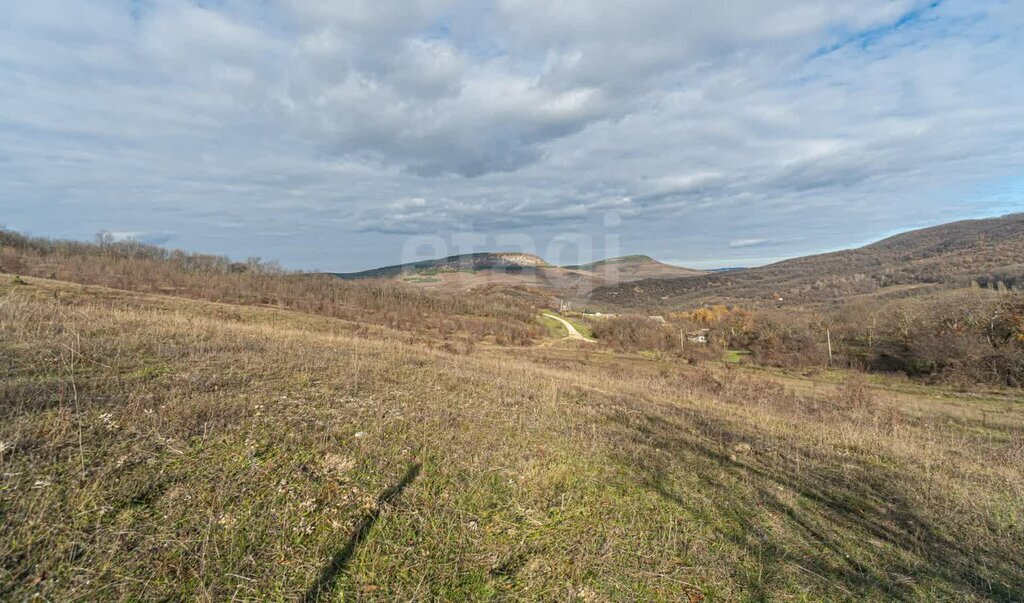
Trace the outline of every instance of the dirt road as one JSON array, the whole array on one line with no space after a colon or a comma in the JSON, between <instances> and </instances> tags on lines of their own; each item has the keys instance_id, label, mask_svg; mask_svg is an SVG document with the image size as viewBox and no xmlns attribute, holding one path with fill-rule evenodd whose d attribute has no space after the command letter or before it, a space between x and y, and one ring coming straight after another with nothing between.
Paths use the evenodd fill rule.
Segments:
<instances>
[{"instance_id":1,"label":"dirt road","mask_svg":"<svg viewBox=\"0 0 1024 603\"><path fill-rule=\"evenodd\" d=\"M596 340L588 338L583 335L568 321L556 315L548 313L544 313L543 315L556 320L563 324L567 330L568 333L567 338L572 339L595 343Z\"/></svg>"}]
</instances>

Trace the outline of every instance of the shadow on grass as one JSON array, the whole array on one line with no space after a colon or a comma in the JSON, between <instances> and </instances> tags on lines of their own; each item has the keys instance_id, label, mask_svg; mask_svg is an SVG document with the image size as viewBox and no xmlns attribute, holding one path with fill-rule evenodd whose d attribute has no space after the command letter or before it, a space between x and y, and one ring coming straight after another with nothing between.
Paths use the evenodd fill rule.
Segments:
<instances>
[{"instance_id":1,"label":"shadow on grass","mask_svg":"<svg viewBox=\"0 0 1024 603\"><path fill-rule=\"evenodd\" d=\"M664 408L664 414L642 413L609 417L623 430L630 446L647 445L652 454L623 453L618 460L634 468L642 485L665 499L703 518L719 535L764 565L755 575L736 575L755 600L772 599L772 580L792 567L818 579L835 597L856 600L866 597L905 601L929 596L916 586L939 587L945 594L1004 601L1019 600L1024 590L1024 574L1019 569L1014 553L1003 546L955 537L956 527L936 524L908 494L907 484L915 477L891 468L855 466L848 460L810 450L799 451L804 459L816 459L795 471L789 460L796 451L790 443L765 441L756 443L754 448L775 453L732 457L730 446L759 436L741 432L727 422L677 408ZM704 494L713 496L716 504L710 509L694 503L672 475L681 471L696 474ZM769 528L772 515L784 521L784 533ZM779 494L786 491L800 495L796 502ZM808 554L816 549L830 554Z\"/></svg>"},{"instance_id":2,"label":"shadow on grass","mask_svg":"<svg viewBox=\"0 0 1024 603\"><path fill-rule=\"evenodd\" d=\"M315 602L332 591L339 576L346 568L357 547L368 535L372 527L379 517L384 506L390 504L398 498L406 487L416 479L421 469L421 463L412 464L403 477L398 483L382 492L378 497L374 508L361 519L352 533L345 547L335 554L328 565L322 570L317 580L306 592L301 600L307 603Z\"/></svg>"}]
</instances>

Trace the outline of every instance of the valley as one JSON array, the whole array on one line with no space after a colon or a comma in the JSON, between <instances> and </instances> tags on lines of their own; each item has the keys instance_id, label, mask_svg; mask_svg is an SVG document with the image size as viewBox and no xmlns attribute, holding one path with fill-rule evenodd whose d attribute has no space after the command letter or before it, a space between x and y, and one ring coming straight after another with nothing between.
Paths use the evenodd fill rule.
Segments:
<instances>
[{"instance_id":1,"label":"valley","mask_svg":"<svg viewBox=\"0 0 1024 603\"><path fill-rule=\"evenodd\" d=\"M859 334L827 322L836 357L827 356L813 310L785 304L777 318L742 306L709 305L651 316L608 305L586 313L558 307L556 290L517 284L451 292L391 278L338 279L131 244L96 245L35 239L4 230L0 243L0 599L90 599L493 600L930 600L1013 601L1024 588L1018 562L1024 541L1024 395L1010 385L1020 344L1010 315L983 314L1010 335L993 353L1004 362L972 374L965 345L995 335L964 321L943 340L935 329L960 315L936 312L937 322L895 322L913 346L919 337L961 364L925 375L853 364ZM952 281L909 303L957 302L950 309L1012 308L1017 299L1011 288L952 287ZM890 345L887 317L903 305L877 307L873 346ZM700 325L707 344L688 337Z\"/></svg>"}]
</instances>

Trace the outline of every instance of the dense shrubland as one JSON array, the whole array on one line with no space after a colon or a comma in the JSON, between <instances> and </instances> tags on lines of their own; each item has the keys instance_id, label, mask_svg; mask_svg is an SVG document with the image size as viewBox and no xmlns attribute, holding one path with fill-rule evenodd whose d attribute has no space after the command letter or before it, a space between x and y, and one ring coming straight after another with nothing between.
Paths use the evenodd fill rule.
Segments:
<instances>
[{"instance_id":1,"label":"dense shrubland","mask_svg":"<svg viewBox=\"0 0 1024 603\"><path fill-rule=\"evenodd\" d=\"M600 342L617 351L647 350L652 351L677 351L681 348L678 335L674 336L671 331L656 321L644 316L634 315L613 317L592 321L592 331L594 335Z\"/></svg>"},{"instance_id":2,"label":"dense shrubland","mask_svg":"<svg viewBox=\"0 0 1024 603\"><path fill-rule=\"evenodd\" d=\"M757 364L792 369L836 367L883 373L899 373L922 380L946 383L1024 386L1024 296L1007 289L972 288L887 302L871 300L813 309L784 308L752 309L722 305L707 306L692 311L668 313L666 325L641 314L591 320L594 334L607 348L621 352L656 351L695 360L718 358L725 349L750 351L749 359ZM693 344L679 335L700 328L709 329L709 344ZM833 344L830 358L828 340Z\"/></svg>"},{"instance_id":3,"label":"dense shrubland","mask_svg":"<svg viewBox=\"0 0 1024 603\"><path fill-rule=\"evenodd\" d=\"M706 344L689 342L687 334L698 326L694 321L678 318L673 323L663 323L648 316L636 315L624 315L590 319L589 323L593 334L603 346L618 352L656 352L683 359L692 363L720 358L723 351L719 341L712 341Z\"/></svg>"},{"instance_id":4,"label":"dense shrubland","mask_svg":"<svg viewBox=\"0 0 1024 603\"><path fill-rule=\"evenodd\" d=\"M89 285L99 285L134 291L163 293L221 302L280 307L330 317L376 324L416 332L426 332L446 338L495 341L502 344L523 345L542 335L542 329L535 323L533 306L526 301L498 291L452 296L438 295L393 283L372 280L351 282L324 275L310 275L284 271L277 264L264 262L257 258L236 262L224 257L170 250L133 241L114 241L107 235L98 235L95 243L34 238L0 228L0 272L63 280Z\"/></svg>"},{"instance_id":5,"label":"dense shrubland","mask_svg":"<svg viewBox=\"0 0 1024 603\"><path fill-rule=\"evenodd\" d=\"M936 381L1018 386L1024 385L1024 297L1008 290L996 291L975 287L968 289L886 303L859 302L819 310L774 309L750 311L744 309L715 306L672 315L673 320L687 319L710 328L713 340L731 348L749 350L754 361L768 365L791 368L837 366L883 372L900 372L912 377ZM830 362L828 347L829 336L832 342L832 357Z\"/></svg>"}]
</instances>

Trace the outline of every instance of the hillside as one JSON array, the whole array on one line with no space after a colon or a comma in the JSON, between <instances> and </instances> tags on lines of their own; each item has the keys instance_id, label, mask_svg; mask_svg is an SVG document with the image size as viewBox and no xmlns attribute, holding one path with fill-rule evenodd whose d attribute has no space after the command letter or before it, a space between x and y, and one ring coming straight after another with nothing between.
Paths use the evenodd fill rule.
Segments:
<instances>
[{"instance_id":1,"label":"hillside","mask_svg":"<svg viewBox=\"0 0 1024 603\"><path fill-rule=\"evenodd\" d=\"M439 293L379 280L354 281L282 273L275 266L165 250L129 242L92 244L31 238L0 230L0 302L0 600L383 600L1014 600L1024 587L1019 567L1024 509L1020 391L991 385L966 392L811 364L798 373L715 360L713 345L686 356L676 329L642 317L608 317L589 324L598 343L574 343L542 318L544 300L522 291ZM814 331L791 326L807 336L798 349L812 348Z\"/></svg>"},{"instance_id":2,"label":"hillside","mask_svg":"<svg viewBox=\"0 0 1024 603\"><path fill-rule=\"evenodd\" d=\"M440 295L380 279L349 281L329 276L288 273L271 264L233 262L222 257L167 250L130 241L107 245L33 238L0 228L0 272L57 279L146 293L158 293L225 303L286 309L343 320L354 328L385 327L399 329L411 336L453 339L463 342L486 341L523 345L533 342L542 329L535 321L536 305L542 298L519 291L484 291L452 295Z\"/></svg>"},{"instance_id":3,"label":"hillside","mask_svg":"<svg viewBox=\"0 0 1024 603\"><path fill-rule=\"evenodd\" d=\"M650 279L595 289L591 296L595 301L613 305L641 307L683 306L709 302L752 302L815 303L863 295L904 295L911 290L933 290L949 287L967 287L972 280L983 286L1015 287L1024 282L1024 213L999 218L958 222L904 233L860 248L793 259L762 267L709 274L690 278L660 280Z\"/></svg>"},{"instance_id":4,"label":"hillside","mask_svg":"<svg viewBox=\"0 0 1024 603\"><path fill-rule=\"evenodd\" d=\"M273 308L240 306L5 275L0 278L0 353L4 359L0 406L0 599L97 599L452 600L1013 600L1024 588L1019 566L1024 469L1019 453L1021 409L998 399L868 389L859 381L834 384L598 351L490 346L454 355L392 328L359 329L347 321Z\"/></svg>"}]
</instances>

